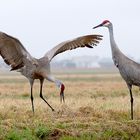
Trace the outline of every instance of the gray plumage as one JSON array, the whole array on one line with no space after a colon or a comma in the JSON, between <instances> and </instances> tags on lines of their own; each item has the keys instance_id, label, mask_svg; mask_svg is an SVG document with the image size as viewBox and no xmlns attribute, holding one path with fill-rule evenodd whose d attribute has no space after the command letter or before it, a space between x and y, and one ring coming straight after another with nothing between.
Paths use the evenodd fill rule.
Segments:
<instances>
[{"instance_id":1,"label":"gray plumage","mask_svg":"<svg viewBox=\"0 0 140 140\"><path fill-rule=\"evenodd\" d=\"M88 35L79 37L72 40L63 42L59 44L46 53L42 58L38 59L35 58L30 55L30 54L24 47L19 40L2 32L0 32L0 54L4 60L6 64L10 65L11 66L11 70L16 70L26 77L29 80L31 88L31 97L32 109L34 113L33 96L33 84L35 79L39 79L40 81L40 96L48 105L52 110L53 111L54 110L50 105L44 98L42 94L42 88L44 80L45 79L55 83L60 89L60 100L63 101L64 101L64 91L65 87L63 83L57 79L56 79L51 75L50 68L50 63L53 58L54 57L58 54L68 50L77 49L75 48L84 47L93 48L93 46L95 46L102 40L102 36L100 35Z\"/></svg>"},{"instance_id":2,"label":"gray plumage","mask_svg":"<svg viewBox=\"0 0 140 140\"><path fill-rule=\"evenodd\" d=\"M138 86L140 87L140 64L137 63L126 56L121 52L117 46L115 41L114 38L113 30L113 26L111 22L107 20L103 21L102 23L95 27L93 28L102 27L107 27L109 29L110 41L112 53L112 58L116 67L118 68L120 73L122 77L125 81L128 87L130 94L131 110L131 119L133 119L133 104L132 87L133 85Z\"/></svg>"}]
</instances>

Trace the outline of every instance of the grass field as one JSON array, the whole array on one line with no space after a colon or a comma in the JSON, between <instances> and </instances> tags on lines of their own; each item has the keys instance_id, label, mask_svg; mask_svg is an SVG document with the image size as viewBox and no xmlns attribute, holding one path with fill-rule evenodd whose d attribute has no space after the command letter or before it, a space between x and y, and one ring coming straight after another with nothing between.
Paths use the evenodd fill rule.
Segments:
<instances>
[{"instance_id":1,"label":"grass field","mask_svg":"<svg viewBox=\"0 0 140 140\"><path fill-rule=\"evenodd\" d=\"M33 115L31 107L30 94L30 87L28 81L22 76L16 73L2 73L1 71L0 76L0 140L37 140L41 139L46 140L94 140L98 139L103 140L107 140L140 139L140 92L138 87L133 87L134 105L134 121L130 120L130 100L128 90L125 83L117 72L113 73L94 72L76 73L55 73L55 76L60 79L64 83L66 87L65 92L66 103L61 104L59 97L59 90L54 84L47 81L44 84L43 91L43 95L56 111L52 112L45 102L40 99L39 94L39 83L37 80L34 85L34 96L35 114Z\"/></svg>"}]
</instances>

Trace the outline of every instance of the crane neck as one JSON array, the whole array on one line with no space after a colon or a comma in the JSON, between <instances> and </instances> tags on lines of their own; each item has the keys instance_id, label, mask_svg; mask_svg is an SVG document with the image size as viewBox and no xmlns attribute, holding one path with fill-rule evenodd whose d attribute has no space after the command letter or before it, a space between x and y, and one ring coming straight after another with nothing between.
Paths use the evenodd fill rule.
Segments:
<instances>
[{"instance_id":1,"label":"crane neck","mask_svg":"<svg viewBox=\"0 0 140 140\"><path fill-rule=\"evenodd\" d=\"M116 42L115 42L113 30L113 25L111 23L109 27L108 26L109 31L110 41L112 53L112 55L113 57L115 52L116 53L120 52L121 54L121 52L117 46Z\"/></svg>"},{"instance_id":2,"label":"crane neck","mask_svg":"<svg viewBox=\"0 0 140 140\"><path fill-rule=\"evenodd\" d=\"M110 41L111 47L114 47L112 48L117 47L116 43L114 39L113 27L112 23L108 28L109 29Z\"/></svg>"},{"instance_id":3,"label":"crane neck","mask_svg":"<svg viewBox=\"0 0 140 140\"><path fill-rule=\"evenodd\" d=\"M60 88L62 84L62 82L60 80L56 79L51 75L49 75L45 78L48 80L55 83L58 88Z\"/></svg>"}]
</instances>

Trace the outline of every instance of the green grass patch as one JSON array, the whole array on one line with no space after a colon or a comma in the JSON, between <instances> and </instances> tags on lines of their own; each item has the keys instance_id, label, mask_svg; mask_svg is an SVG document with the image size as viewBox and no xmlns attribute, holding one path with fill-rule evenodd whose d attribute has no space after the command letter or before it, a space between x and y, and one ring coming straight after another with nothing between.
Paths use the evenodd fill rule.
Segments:
<instances>
[{"instance_id":1,"label":"green grass patch","mask_svg":"<svg viewBox=\"0 0 140 140\"><path fill-rule=\"evenodd\" d=\"M15 128L15 129L10 130L6 135L5 138L5 140L25 140L23 139L28 140L36 140L36 138L33 134L31 130L26 128L27 129L20 130Z\"/></svg>"}]
</instances>

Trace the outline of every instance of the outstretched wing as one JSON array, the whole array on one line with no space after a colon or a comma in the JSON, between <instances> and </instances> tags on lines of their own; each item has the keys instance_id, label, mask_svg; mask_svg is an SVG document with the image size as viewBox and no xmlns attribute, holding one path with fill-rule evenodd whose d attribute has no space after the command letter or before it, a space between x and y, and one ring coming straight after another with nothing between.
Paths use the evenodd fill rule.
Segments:
<instances>
[{"instance_id":1,"label":"outstretched wing","mask_svg":"<svg viewBox=\"0 0 140 140\"><path fill-rule=\"evenodd\" d=\"M28 61L32 61L33 59L29 53L28 53L19 40L2 32L0 32L0 54L4 60L6 64L10 65L11 66L11 70L16 70L24 66L25 64L25 62L28 58Z\"/></svg>"},{"instance_id":2,"label":"outstretched wing","mask_svg":"<svg viewBox=\"0 0 140 140\"><path fill-rule=\"evenodd\" d=\"M48 58L50 62L52 58L56 56L56 55L65 51L75 49L80 47L84 47L93 48L93 46L97 46L97 45L102 38L104 36L100 35L87 35L85 36L79 37L72 40L66 41L59 44L55 47L51 49L51 50L46 53L44 57L48 57Z\"/></svg>"}]
</instances>

